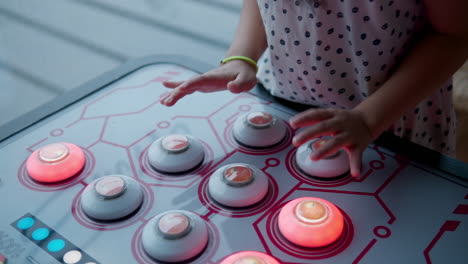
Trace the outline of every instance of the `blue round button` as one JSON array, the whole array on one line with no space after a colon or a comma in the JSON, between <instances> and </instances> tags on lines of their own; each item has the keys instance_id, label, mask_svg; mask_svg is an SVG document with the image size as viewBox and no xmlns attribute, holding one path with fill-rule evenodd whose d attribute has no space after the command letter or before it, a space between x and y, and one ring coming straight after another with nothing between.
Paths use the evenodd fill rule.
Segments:
<instances>
[{"instance_id":1,"label":"blue round button","mask_svg":"<svg viewBox=\"0 0 468 264\"><path fill-rule=\"evenodd\" d=\"M65 247L65 241L61 239L55 239L51 241L50 241L47 246L47 249L52 252L57 252L61 250Z\"/></svg>"},{"instance_id":2,"label":"blue round button","mask_svg":"<svg viewBox=\"0 0 468 264\"><path fill-rule=\"evenodd\" d=\"M32 234L32 238L35 240L40 241L46 239L50 234L50 230L46 228L37 228Z\"/></svg>"},{"instance_id":3,"label":"blue round button","mask_svg":"<svg viewBox=\"0 0 468 264\"><path fill-rule=\"evenodd\" d=\"M27 218L22 218L19 222L18 220L17 226L19 229L24 230L31 228L34 225L35 221L32 217L25 217Z\"/></svg>"}]
</instances>

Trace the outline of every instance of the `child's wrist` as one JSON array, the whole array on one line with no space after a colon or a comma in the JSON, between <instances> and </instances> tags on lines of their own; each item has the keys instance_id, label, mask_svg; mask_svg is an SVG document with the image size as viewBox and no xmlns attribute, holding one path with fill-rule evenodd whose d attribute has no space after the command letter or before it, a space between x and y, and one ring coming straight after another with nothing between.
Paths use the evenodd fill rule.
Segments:
<instances>
[{"instance_id":1,"label":"child's wrist","mask_svg":"<svg viewBox=\"0 0 468 264\"><path fill-rule=\"evenodd\" d=\"M229 62L236 61L240 61L246 64L255 69L255 72L258 72L258 67L256 61L246 56L229 56L227 57L226 57L220 61L220 64L223 65Z\"/></svg>"}]
</instances>

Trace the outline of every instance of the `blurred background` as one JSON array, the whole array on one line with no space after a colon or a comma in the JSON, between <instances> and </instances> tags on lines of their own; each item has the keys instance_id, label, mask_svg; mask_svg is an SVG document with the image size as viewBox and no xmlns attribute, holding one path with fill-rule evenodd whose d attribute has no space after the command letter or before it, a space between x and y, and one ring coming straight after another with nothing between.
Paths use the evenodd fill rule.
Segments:
<instances>
[{"instance_id":1,"label":"blurred background","mask_svg":"<svg viewBox=\"0 0 468 264\"><path fill-rule=\"evenodd\" d=\"M212 65L216 66L227 50L234 34L243 0L65 0L1 0L0 5L0 126L9 121L31 110L101 74L114 68L130 59L157 54L174 54L188 56ZM458 134L458 157L468 163L468 63L455 75L455 101L460 123Z\"/></svg>"}]
</instances>

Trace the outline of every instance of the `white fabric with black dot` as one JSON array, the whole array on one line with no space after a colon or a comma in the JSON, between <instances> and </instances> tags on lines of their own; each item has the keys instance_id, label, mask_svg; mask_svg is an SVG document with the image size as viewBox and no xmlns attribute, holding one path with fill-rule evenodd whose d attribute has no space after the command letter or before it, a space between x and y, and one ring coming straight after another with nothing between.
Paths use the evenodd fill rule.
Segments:
<instances>
[{"instance_id":1,"label":"white fabric with black dot","mask_svg":"<svg viewBox=\"0 0 468 264\"><path fill-rule=\"evenodd\" d=\"M356 1L334 0L290 0L286 1L272 0L258 0L269 46L259 62L258 79L272 95L296 102L322 107L329 107L351 109L383 85L408 52L417 37L416 33L428 23L421 0L406 0L384 1L370 0ZM452 155L455 150L455 132L456 120L452 102L451 89L451 79L446 84L395 123L389 130L395 134L443 153Z\"/></svg>"}]
</instances>

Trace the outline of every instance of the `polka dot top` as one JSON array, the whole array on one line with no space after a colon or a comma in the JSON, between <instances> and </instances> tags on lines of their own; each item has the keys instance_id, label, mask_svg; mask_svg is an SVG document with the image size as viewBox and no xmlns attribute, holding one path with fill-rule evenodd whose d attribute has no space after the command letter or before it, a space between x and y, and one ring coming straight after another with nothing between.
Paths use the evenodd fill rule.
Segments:
<instances>
[{"instance_id":1,"label":"polka dot top","mask_svg":"<svg viewBox=\"0 0 468 264\"><path fill-rule=\"evenodd\" d=\"M296 102L321 107L329 107L347 109L353 108L385 83L408 52L421 29L428 23L422 1L418 0L366 0L358 1L336 0L257 0L267 35L268 47L259 62L258 79L272 95ZM401 118L389 130L399 136L446 154L452 155L455 150L455 125L456 121L451 99L451 80L445 85Z\"/></svg>"}]
</instances>

